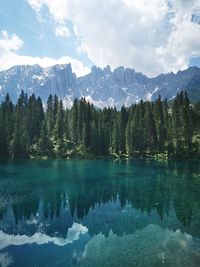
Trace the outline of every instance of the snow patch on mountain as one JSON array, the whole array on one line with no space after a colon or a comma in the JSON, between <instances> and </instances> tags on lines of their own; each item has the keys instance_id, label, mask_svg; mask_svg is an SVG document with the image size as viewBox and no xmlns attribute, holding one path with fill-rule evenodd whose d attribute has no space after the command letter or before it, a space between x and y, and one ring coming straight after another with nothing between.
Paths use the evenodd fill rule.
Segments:
<instances>
[{"instance_id":1,"label":"snow patch on mountain","mask_svg":"<svg viewBox=\"0 0 200 267\"><path fill-rule=\"evenodd\" d=\"M112 107L130 106L134 103L138 103L141 99L150 101L154 101L160 94L162 99L172 99L176 96L177 92L187 89L188 84L197 76L200 76L200 69L195 66L184 71L180 71L176 74L172 73L162 74L154 78L149 78L142 74L135 72L135 70L129 68L119 67L111 71L110 67L108 66L102 69L96 66L92 67L91 72L85 76L77 78L76 74L72 72L71 64L67 64L63 65L57 65L47 68L43 68L38 65L28 66L16 66L6 71L0 71L0 102L2 102L8 92L13 102L16 102L21 90L24 90L29 96L34 93L36 96L40 96L44 104L46 103L47 99L50 94L55 95L62 99L65 107L70 108L72 105L75 98L79 99L84 96L88 102L92 103L99 108Z\"/></svg>"}]
</instances>

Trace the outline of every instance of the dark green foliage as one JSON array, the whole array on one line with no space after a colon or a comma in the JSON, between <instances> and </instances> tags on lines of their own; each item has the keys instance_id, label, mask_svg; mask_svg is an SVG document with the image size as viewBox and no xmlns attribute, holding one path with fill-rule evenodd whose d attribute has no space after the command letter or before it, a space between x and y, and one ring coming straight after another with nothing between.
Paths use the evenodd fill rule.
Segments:
<instances>
[{"instance_id":1,"label":"dark green foliage","mask_svg":"<svg viewBox=\"0 0 200 267\"><path fill-rule=\"evenodd\" d=\"M71 117L71 136L70 136L73 142L76 143L78 142L78 101L79 100L75 99L73 105L73 106L70 113Z\"/></svg>"},{"instance_id":2,"label":"dark green foliage","mask_svg":"<svg viewBox=\"0 0 200 267\"><path fill-rule=\"evenodd\" d=\"M47 122L43 121L41 129L40 137L38 143L38 153L43 156L48 156L52 155L52 145L48 136L47 130L46 123Z\"/></svg>"},{"instance_id":3,"label":"dark green foliage","mask_svg":"<svg viewBox=\"0 0 200 267\"><path fill-rule=\"evenodd\" d=\"M50 95L47 101L46 117L47 128L47 132L50 137L53 133L54 123L54 118L53 103L53 99L52 95Z\"/></svg>"},{"instance_id":4,"label":"dark green foliage","mask_svg":"<svg viewBox=\"0 0 200 267\"><path fill-rule=\"evenodd\" d=\"M8 154L8 145L6 133L6 128L5 130L4 123L5 122L2 110L0 113L0 155L1 157L9 155Z\"/></svg>"},{"instance_id":5,"label":"dark green foliage","mask_svg":"<svg viewBox=\"0 0 200 267\"><path fill-rule=\"evenodd\" d=\"M192 150L193 125L193 112L192 107L186 93L180 92L182 93L178 94L172 105L172 115L173 113L172 120L173 129L175 148L175 152L177 156L183 155L187 156L191 154Z\"/></svg>"},{"instance_id":6,"label":"dark green foliage","mask_svg":"<svg viewBox=\"0 0 200 267\"><path fill-rule=\"evenodd\" d=\"M123 105L119 114L119 130L120 128L119 135L119 150L122 152L120 153L125 153L126 151L126 126L128 118L127 113L127 111L125 107Z\"/></svg>"},{"instance_id":7,"label":"dark green foliage","mask_svg":"<svg viewBox=\"0 0 200 267\"><path fill-rule=\"evenodd\" d=\"M32 144L36 142L38 139L40 135L41 129L41 123L44 119L44 113L41 100L40 98L36 99L34 94L29 98L28 105L28 130L29 142Z\"/></svg>"},{"instance_id":8,"label":"dark green foliage","mask_svg":"<svg viewBox=\"0 0 200 267\"><path fill-rule=\"evenodd\" d=\"M158 147L159 147L159 143L157 141L157 133L161 133L156 131L155 121L154 120L152 111L150 107L150 103L147 103L145 108L144 125L144 146L145 150L152 152Z\"/></svg>"},{"instance_id":9,"label":"dark green foliage","mask_svg":"<svg viewBox=\"0 0 200 267\"><path fill-rule=\"evenodd\" d=\"M55 96L49 96L47 103L45 113L40 98L36 98L34 94L28 98L26 94L22 91L19 97L17 104L13 105L8 94L0 107L0 156L14 158L36 156L75 157L89 157L122 156L131 157L137 155L160 155L180 157L200 156L200 103L195 103L193 107L189 100L186 92L181 92L174 100L169 109L167 100L162 101L160 96L155 102L141 102L128 108L122 107L119 111L114 108L105 108L101 110L96 109L93 105L88 103L84 98L80 100L75 100L71 109L64 109L62 101Z\"/></svg>"},{"instance_id":10,"label":"dark green foliage","mask_svg":"<svg viewBox=\"0 0 200 267\"><path fill-rule=\"evenodd\" d=\"M62 101L60 99L57 109L57 113L55 119L55 139L58 140L63 140L64 130L64 113Z\"/></svg>"},{"instance_id":11,"label":"dark green foliage","mask_svg":"<svg viewBox=\"0 0 200 267\"><path fill-rule=\"evenodd\" d=\"M166 127L167 127L164 123L164 108L166 108L162 102L161 99L160 95L159 97L156 101L154 105L153 111L154 119L156 123L157 139L158 137L157 143L158 141L158 148L159 152L163 152L164 148L164 142L166 138ZM165 110L165 116L167 116L167 110Z\"/></svg>"},{"instance_id":12,"label":"dark green foliage","mask_svg":"<svg viewBox=\"0 0 200 267\"><path fill-rule=\"evenodd\" d=\"M113 127L112 142L112 150L114 154L119 154L120 146L120 134L121 130L120 132L119 128L118 118L117 115L114 121Z\"/></svg>"}]
</instances>

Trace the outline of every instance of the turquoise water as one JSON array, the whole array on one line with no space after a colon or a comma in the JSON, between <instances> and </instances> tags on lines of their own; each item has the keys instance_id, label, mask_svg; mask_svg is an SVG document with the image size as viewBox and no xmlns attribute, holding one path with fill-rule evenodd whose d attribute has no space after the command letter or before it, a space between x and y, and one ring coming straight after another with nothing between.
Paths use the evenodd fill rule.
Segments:
<instances>
[{"instance_id":1,"label":"turquoise water","mask_svg":"<svg viewBox=\"0 0 200 267\"><path fill-rule=\"evenodd\" d=\"M165 266L200 266L200 163L187 161L160 163L153 161L113 161L109 160L79 161L70 161L58 160L52 161L28 160L26 161L16 161L0 162L0 266L4 267L11 266L23 267L48 266L89 266L93 267L120 266L154 267Z\"/></svg>"}]
</instances>

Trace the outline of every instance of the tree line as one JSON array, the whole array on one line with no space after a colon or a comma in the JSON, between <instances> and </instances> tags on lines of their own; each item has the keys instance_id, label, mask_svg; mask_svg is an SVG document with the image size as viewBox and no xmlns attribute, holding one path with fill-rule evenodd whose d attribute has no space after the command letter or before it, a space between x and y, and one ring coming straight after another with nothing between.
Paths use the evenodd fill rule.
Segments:
<instances>
[{"instance_id":1,"label":"tree line","mask_svg":"<svg viewBox=\"0 0 200 267\"><path fill-rule=\"evenodd\" d=\"M57 96L49 95L45 108L43 105L40 97L36 98L34 94L29 97L22 91L16 104L13 104L8 94L0 106L0 156L6 158L47 157L69 158L76 157L88 158L91 157L105 157L109 156L120 157L127 157L153 155L164 155L167 157L200 157L200 101L192 105L189 100L186 92L182 92L171 102L161 100L160 95L155 102L142 101L129 107L123 107L119 110L111 107L102 109L97 109L83 98L79 100L75 99L71 109L64 109L62 100L59 100Z\"/></svg>"}]
</instances>

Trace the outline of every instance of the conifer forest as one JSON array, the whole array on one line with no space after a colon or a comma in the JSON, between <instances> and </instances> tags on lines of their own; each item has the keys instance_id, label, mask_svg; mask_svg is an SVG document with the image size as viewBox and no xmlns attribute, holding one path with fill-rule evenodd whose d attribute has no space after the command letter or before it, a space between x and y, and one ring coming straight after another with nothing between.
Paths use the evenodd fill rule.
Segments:
<instances>
[{"instance_id":1,"label":"conifer forest","mask_svg":"<svg viewBox=\"0 0 200 267\"><path fill-rule=\"evenodd\" d=\"M193 104L190 103L186 92L180 92L173 101L161 100L160 95L155 102L140 102L129 107L122 107L119 111L115 108L110 108L98 109L88 102L83 98L79 100L75 99L71 108L64 109L62 100L59 100L57 96L50 95L44 107L39 96L37 99L34 94L29 97L22 91L16 104L13 104L8 94L0 107L0 156L4 158L28 158L35 157L70 158L87 158L110 157L161 156L168 158L173 157L179 158L200 157L200 102Z\"/></svg>"}]
</instances>

